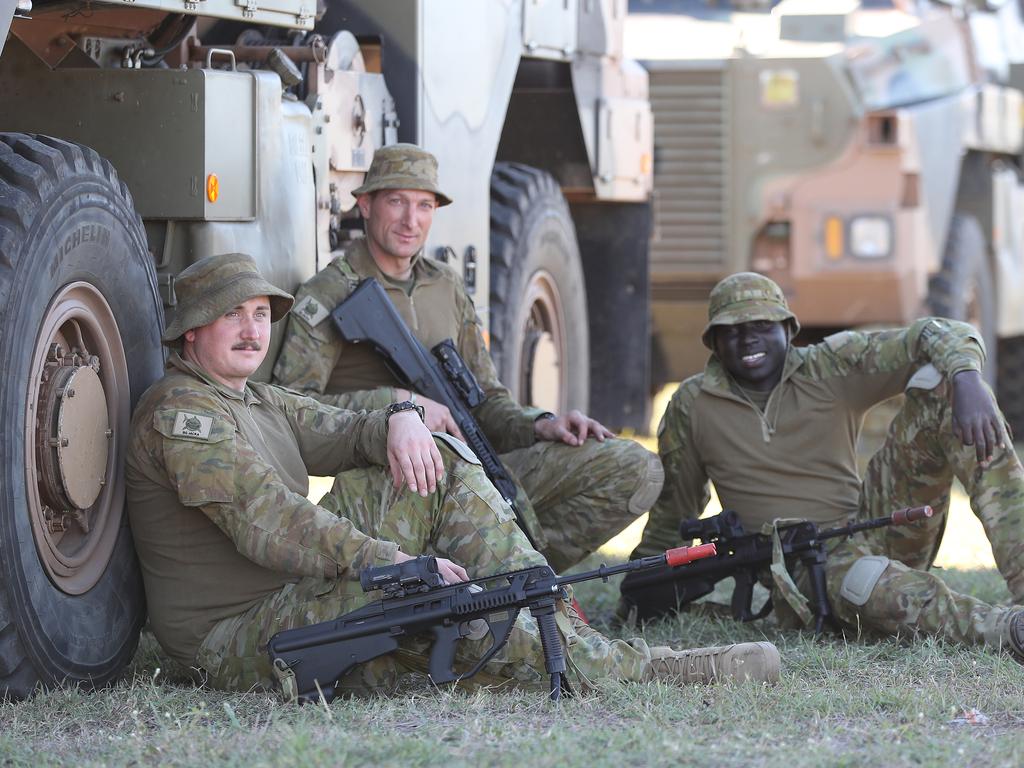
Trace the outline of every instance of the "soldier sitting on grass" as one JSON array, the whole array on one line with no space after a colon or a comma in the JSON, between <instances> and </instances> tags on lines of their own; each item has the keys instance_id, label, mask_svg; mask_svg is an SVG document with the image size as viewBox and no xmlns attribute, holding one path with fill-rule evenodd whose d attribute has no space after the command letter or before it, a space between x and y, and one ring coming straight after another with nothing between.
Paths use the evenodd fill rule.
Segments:
<instances>
[{"instance_id":1,"label":"soldier sitting on grass","mask_svg":"<svg viewBox=\"0 0 1024 768\"><path fill-rule=\"evenodd\" d=\"M847 627L906 637L919 633L961 643L1006 648L1024 662L1024 610L991 605L950 590L938 576L928 573L945 523L953 476L961 481L992 545L995 561L1016 604L1024 603L1024 470L1005 431L1004 420L980 374L985 358L984 344L971 325L929 317L901 330L839 333L804 349L790 345L799 325L777 284L759 274L739 273L722 280L710 293L709 321L702 338L712 353L704 372L683 382L672 398L659 428L659 450L666 472L665 486L652 511L634 558L678 543L680 521L699 518L708 500L708 480L713 481L724 508L736 511L746 531L759 531L776 519L803 518L827 527L888 515L898 508L931 504L936 516L911 525L872 530L833 545L826 566L828 597L835 615ZM865 412L878 403L905 391L905 402L890 426L884 446L872 457L862 482L856 466L856 444ZM779 574L774 603L784 623L811 620L804 596L811 593L804 577L794 583ZM630 608L624 599L618 611L627 616Z\"/></svg>"},{"instance_id":2,"label":"soldier sitting on grass","mask_svg":"<svg viewBox=\"0 0 1024 768\"><path fill-rule=\"evenodd\" d=\"M134 414L127 467L129 517L144 578L151 628L164 650L175 660L203 671L213 686L236 690L275 684L265 645L277 631L335 618L369 601L357 581L361 568L405 561L424 551L437 556L442 575L448 583L544 563L514 523L513 514L471 455L435 441L414 405L402 402L377 411L357 413L328 406L275 386L247 381L265 357L272 322L284 317L293 298L262 279L249 256L230 254L205 258L183 271L176 282L178 310L163 339L174 348L166 375L144 394ZM570 606L562 605L556 621L567 648L568 681L578 686L600 679L706 682L723 679L774 681L779 677L779 656L771 643L751 643L687 651L648 647L644 640L610 640L580 621ZM507 644L472 682L493 685L547 685L542 649L534 618L522 611ZM357 667L341 683L339 690L391 689L401 672L426 669L428 648L422 640L405 641L397 653ZM317 505L306 499L309 473L337 476L334 490ZM469 665L492 644L487 638L460 640L456 663Z\"/></svg>"},{"instance_id":3,"label":"soldier sitting on grass","mask_svg":"<svg viewBox=\"0 0 1024 768\"><path fill-rule=\"evenodd\" d=\"M354 191L366 226L366 237L357 240L299 290L273 374L273 382L301 391L324 403L357 410L379 408L394 400L413 399L425 408L425 422L431 430L461 436L448 408L418 393L403 390L376 351L357 345L345 344L328 315L365 277L377 278L414 336L428 349L450 337L487 396L472 414L519 486L517 505L532 536L556 572L579 562L649 509L660 491L664 475L657 457L634 441L617 439L601 424L575 409L559 416L517 403L498 379L476 312L459 274L446 265L426 257L423 250L436 210L453 202L437 186L437 159L415 145L397 144L376 151L364 184Z\"/></svg>"}]
</instances>

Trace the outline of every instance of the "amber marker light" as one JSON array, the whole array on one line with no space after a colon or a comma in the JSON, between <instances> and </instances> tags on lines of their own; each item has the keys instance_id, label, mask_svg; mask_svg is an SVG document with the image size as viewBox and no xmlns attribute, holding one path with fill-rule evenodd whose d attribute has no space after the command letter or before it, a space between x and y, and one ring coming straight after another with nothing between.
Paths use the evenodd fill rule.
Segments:
<instances>
[{"instance_id":1,"label":"amber marker light","mask_svg":"<svg viewBox=\"0 0 1024 768\"><path fill-rule=\"evenodd\" d=\"M217 176L214 172L208 175L206 182L206 192L207 198L210 203L215 203L219 196L219 181Z\"/></svg>"},{"instance_id":2,"label":"amber marker light","mask_svg":"<svg viewBox=\"0 0 1024 768\"><path fill-rule=\"evenodd\" d=\"M836 260L842 257L844 250L844 223L842 219L838 217L833 216L826 219L824 237L826 254L831 260Z\"/></svg>"}]
</instances>

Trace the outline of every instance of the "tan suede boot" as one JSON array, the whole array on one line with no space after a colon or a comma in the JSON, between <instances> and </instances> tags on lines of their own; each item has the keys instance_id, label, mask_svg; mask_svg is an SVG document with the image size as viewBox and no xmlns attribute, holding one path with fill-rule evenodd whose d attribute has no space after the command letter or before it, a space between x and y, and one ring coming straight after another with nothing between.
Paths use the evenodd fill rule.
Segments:
<instances>
[{"instance_id":1,"label":"tan suede boot","mask_svg":"<svg viewBox=\"0 0 1024 768\"><path fill-rule=\"evenodd\" d=\"M651 647L652 657L646 675L646 680L662 680L684 684L709 683L724 681L776 683L779 679L781 668L780 654L774 644L763 641L677 651L667 647Z\"/></svg>"}]
</instances>

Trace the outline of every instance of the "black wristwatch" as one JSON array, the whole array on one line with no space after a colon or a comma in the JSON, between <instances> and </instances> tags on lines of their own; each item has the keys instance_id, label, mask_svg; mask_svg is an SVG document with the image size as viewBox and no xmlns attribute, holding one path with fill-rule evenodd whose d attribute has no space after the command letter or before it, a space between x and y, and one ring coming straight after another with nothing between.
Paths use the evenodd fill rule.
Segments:
<instances>
[{"instance_id":1,"label":"black wristwatch","mask_svg":"<svg viewBox=\"0 0 1024 768\"><path fill-rule=\"evenodd\" d=\"M385 410L385 414L386 422L389 423L391 417L400 412L412 410L417 411L422 421L425 420L425 412L423 407L414 403L409 400L393 403L387 406Z\"/></svg>"}]
</instances>

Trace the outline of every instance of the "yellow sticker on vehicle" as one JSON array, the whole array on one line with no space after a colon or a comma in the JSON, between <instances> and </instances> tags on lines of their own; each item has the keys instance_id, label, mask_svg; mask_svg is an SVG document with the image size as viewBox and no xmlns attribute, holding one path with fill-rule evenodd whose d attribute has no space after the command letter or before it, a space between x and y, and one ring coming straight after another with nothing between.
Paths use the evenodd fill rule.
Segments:
<instances>
[{"instance_id":1,"label":"yellow sticker on vehicle","mask_svg":"<svg viewBox=\"0 0 1024 768\"><path fill-rule=\"evenodd\" d=\"M765 70L760 73L761 99L762 106L769 108L792 107L799 103L799 75L796 70L786 69L782 70Z\"/></svg>"}]
</instances>

